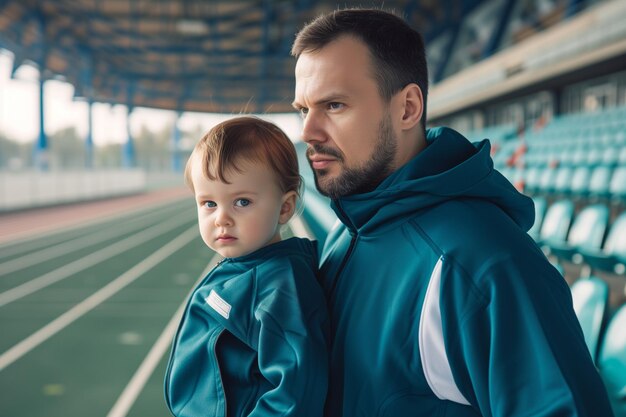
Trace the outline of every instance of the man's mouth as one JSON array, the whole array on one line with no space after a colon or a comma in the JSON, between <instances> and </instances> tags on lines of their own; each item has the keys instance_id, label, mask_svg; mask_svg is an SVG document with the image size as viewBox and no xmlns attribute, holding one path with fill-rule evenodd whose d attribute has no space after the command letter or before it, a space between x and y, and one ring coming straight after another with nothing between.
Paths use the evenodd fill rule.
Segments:
<instances>
[{"instance_id":1,"label":"man's mouth","mask_svg":"<svg viewBox=\"0 0 626 417\"><path fill-rule=\"evenodd\" d=\"M310 164L313 169L318 170L327 168L332 163L338 160L334 157L322 154L309 154L309 160Z\"/></svg>"}]
</instances>

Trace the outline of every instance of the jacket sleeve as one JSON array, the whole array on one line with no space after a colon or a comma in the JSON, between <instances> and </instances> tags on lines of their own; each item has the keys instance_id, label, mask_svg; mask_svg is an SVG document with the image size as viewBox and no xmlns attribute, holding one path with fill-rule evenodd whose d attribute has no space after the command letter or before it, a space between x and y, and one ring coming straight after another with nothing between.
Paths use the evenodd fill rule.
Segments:
<instances>
[{"instance_id":1,"label":"jacket sleeve","mask_svg":"<svg viewBox=\"0 0 626 417\"><path fill-rule=\"evenodd\" d=\"M541 417L588 417L613 416L605 389L588 351L580 326L574 312L569 288L559 273L540 255L522 258L516 253L491 262L479 272L479 285L469 289L466 284L449 284L447 288L442 288L442 298L449 290L454 298L464 297L479 300L473 308L467 308L468 303L454 302L448 304L447 317L441 317L445 327L446 348L455 381L466 398L483 416L504 417L528 416ZM464 276L450 281L477 282Z\"/></svg>"},{"instance_id":2,"label":"jacket sleeve","mask_svg":"<svg viewBox=\"0 0 626 417\"><path fill-rule=\"evenodd\" d=\"M254 417L284 416L321 417L327 392L328 376L327 330L328 322L325 303L320 288L310 288L308 294L299 294L295 288L281 286L270 291L262 296L255 312L256 325L253 331L257 332L259 338L253 338L258 344L258 360L259 370L274 388L262 395L249 416ZM315 282L315 278L311 275L311 282ZM302 297L307 297L305 304ZM319 299L319 303L311 302Z\"/></svg>"}]
</instances>

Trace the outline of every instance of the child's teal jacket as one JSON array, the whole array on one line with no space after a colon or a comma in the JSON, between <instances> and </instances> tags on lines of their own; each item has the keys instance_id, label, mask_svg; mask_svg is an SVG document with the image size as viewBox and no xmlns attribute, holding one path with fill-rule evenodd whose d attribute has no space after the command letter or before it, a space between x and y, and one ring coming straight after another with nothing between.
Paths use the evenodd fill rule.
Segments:
<instances>
[{"instance_id":1,"label":"child's teal jacket","mask_svg":"<svg viewBox=\"0 0 626 417\"><path fill-rule=\"evenodd\" d=\"M178 417L237 417L242 416L267 417L271 416L318 417L322 415L327 389L327 353L328 316L323 294L316 279L317 263L315 244L305 239L291 238L260 249L246 256L224 260L212 270L191 295L174 341L165 380L166 401L172 413Z\"/></svg>"}]
</instances>

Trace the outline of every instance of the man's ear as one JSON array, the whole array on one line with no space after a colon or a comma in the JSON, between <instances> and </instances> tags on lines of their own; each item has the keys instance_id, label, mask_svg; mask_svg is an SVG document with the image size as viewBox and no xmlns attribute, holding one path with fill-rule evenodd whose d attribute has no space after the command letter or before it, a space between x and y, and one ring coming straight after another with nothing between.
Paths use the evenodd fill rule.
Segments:
<instances>
[{"instance_id":1,"label":"man's ear","mask_svg":"<svg viewBox=\"0 0 626 417\"><path fill-rule=\"evenodd\" d=\"M400 121L400 128L403 130L407 130L411 129L420 123L424 108L423 95L421 90L417 84L411 83L404 87L401 91L397 93L398 103L402 110L402 117Z\"/></svg>"},{"instance_id":2,"label":"man's ear","mask_svg":"<svg viewBox=\"0 0 626 417\"><path fill-rule=\"evenodd\" d=\"M294 213L296 208L297 197L297 193L294 191L289 191L283 195L282 200L280 213L279 218L279 224L286 224L290 220Z\"/></svg>"}]
</instances>

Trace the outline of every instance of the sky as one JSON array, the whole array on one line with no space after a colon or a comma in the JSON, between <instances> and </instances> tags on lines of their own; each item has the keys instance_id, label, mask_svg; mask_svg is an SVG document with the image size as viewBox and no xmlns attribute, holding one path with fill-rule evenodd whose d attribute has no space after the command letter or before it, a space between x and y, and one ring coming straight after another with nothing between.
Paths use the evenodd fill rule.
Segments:
<instances>
[{"instance_id":1,"label":"sky","mask_svg":"<svg viewBox=\"0 0 626 417\"><path fill-rule=\"evenodd\" d=\"M39 72L35 67L28 65L21 65L11 80L13 57L9 51L0 49L0 132L9 138L22 142L32 141L39 135L39 91L38 84ZM72 85L58 80L50 80L45 82L45 130L48 135L69 126L75 126L81 137L86 137L88 128L88 107L86 102L72 100L74 89ZM111 143L123 143L127 140L126 125L127 110L125 105L111 105L103 103L93 103L93 140L96 145ZM176 117L176 112L136 107L131 114L131 132L136 135L143 126L154 132L161 131L165 126L172 125ZM205 131L231 115L190 113L183 113L178 122L179 128L184 131L194 130L198 125ZM293 139L299 139L301 123L298 114L264 115L262 117L272 121L284 130Z\"/></svg>"}]
</instances>

